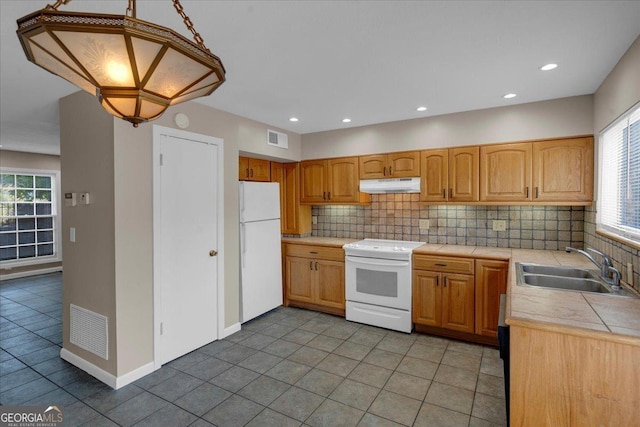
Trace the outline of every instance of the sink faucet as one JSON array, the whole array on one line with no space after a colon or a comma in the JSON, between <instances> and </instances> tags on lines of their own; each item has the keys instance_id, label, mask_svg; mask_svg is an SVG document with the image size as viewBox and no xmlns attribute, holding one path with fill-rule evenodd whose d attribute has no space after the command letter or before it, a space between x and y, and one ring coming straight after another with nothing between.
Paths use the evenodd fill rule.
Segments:
<instances>
[{"instance_id":1,"label":"sink faucet","mask_svg":"<svg viewBox=\"0 0 640 427\"><path fill-rule=\"evenodd\" d=\"M587 248L588 251L600 256L603 260L599 262L589 253L582 250L570 247L566 247L565 250L567 253L574 252L578 252L586 257L600 269L601 278L610 285L614 287L614 291L619 289L621 273L614 267L611 259L605 254L592 248Z\"/></svg>"}]
</instances>

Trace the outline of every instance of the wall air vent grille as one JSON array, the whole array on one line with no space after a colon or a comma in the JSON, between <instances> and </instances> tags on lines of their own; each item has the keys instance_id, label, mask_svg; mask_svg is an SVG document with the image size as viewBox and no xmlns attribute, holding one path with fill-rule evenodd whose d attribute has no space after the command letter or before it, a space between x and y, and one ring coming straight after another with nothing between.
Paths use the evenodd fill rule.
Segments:
<instances>
[{"instance_id":1,"label":"wall air vent grille","mask_svg":"<svg viewBox=\"0 0 640 427\"><path fill-rule=\"evenodd\" d=\"M70 342L75 345L99 356L108 361L108 319L107 317L72 304L70 306Z\"/></svg>"},{"instance_id":2,"label":"wall air vent grille","mask_svg":"<svg viewBox=\"0 0 640 427\"><path fill-rule=\"evenodd\" d=\"M267 141L268 145L277 146L277 147L287 149L288 147L288 138L287 134L271 130L267 130Z\"/></svg>"}]
</instances>

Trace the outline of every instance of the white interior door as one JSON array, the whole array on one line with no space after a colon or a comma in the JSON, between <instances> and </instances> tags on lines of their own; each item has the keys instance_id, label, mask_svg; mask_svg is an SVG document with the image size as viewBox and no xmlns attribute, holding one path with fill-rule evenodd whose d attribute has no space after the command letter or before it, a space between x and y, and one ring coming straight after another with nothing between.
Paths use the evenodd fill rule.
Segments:
<instances>
[{"instance_id":1,"label":"white interior door","mask_svg":"<svg viewBox=\"0 0 640 427\"><path fill-rule=\"evenodd\" d=\"M155 308L156 337L160 344L156 346L156 365L170 361L218 338L218 296L220 259L218 255L220 234L218 230L219 200L219 160L221 146L196 139L160 134L159 145L155 142L154 161L158 161L154 179L155 184L154 197L160 199L154 201L154 275L154 289L157 294L154 303L160 306Z\"/></svg>"}]
</instances>

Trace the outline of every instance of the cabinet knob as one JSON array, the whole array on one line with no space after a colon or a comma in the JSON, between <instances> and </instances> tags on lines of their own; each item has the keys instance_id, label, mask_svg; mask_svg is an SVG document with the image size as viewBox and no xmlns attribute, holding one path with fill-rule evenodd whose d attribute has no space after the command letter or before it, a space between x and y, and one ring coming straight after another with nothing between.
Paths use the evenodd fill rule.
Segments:
<instances>
[{"instance_id":1,"label":"cabinet knob","mask_svg":"<svg viewBox=\"0 0 640 427\"><path fill-rule=\"evenodd\" d=\"M217 256L217 251L215 250L210 250L209 253L210 257L214 257Z\"/></svg>"}]
</instances>

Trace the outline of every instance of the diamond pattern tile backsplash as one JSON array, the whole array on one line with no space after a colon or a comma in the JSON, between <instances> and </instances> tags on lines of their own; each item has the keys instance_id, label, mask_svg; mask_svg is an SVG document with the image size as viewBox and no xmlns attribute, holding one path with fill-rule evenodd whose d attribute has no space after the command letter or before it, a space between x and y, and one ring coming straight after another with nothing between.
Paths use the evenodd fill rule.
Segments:
<instances>
[{"instance_id":1,"label":"diamond pattern tile backsplash","mask_svg":"<svg viewBox=\"0 0 640 427\"><path fill-rule=\"evenodd\" d=\"M503 206L427 205L420 203L418 194L385 194L371 196L371 204L367 206L312 206L312 215L317 217L317 224L312 225L312 236L352 238L356 239L369 238L423 241L428 243L451 244L511 248L558 250L568 246L583 247L585 207L557 206ZM506 231L493 231L494 220L504 220ZM429 220L429 229L421 228L421 220Z\"/></svg>"}]
</instances>

